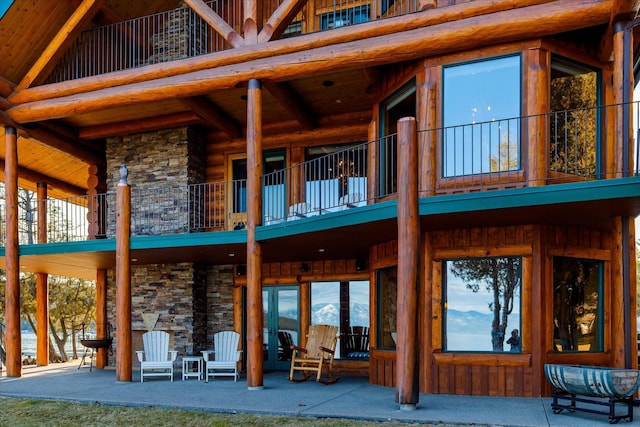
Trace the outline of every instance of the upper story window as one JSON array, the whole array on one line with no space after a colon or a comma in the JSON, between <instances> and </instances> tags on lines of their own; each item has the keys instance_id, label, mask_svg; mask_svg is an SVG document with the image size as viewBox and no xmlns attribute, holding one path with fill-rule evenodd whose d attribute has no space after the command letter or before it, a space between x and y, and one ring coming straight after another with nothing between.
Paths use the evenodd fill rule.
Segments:
<instances>
[{"instance_id":1,"label":"upper story window","mask_svg":"<svg viewBox=\"0 0 640 427\"><path fill-rule=\"evenodd\" d=\"M378 149L378 171L379 175L378 190L378 196L386 196L397 192L397 158L398 154L397 149L397 123L399 119L406 117L416 117L416 86L414 78L380 103L379 113L380 115L380 127L379 129L380 141Z\"/></svg>"},{"instance_id":2,"label":"upper story window","mask_svg":"<svg viewBox=\"0 0 640 427\"><path fill-rule=\"evenodd\" d=\"M522 272L522 259L518 257L489 257L487 258L470 258L444 261L443 269L444 297L444 315L445 325L443 341L445 351L521 352L521 319L520 312Z\"/></svg>"},{"instance_id":3,"label":"upper story window","mask_svg":"<svg viewBox=\"0 0 640 427\"><path fill-rule=\"evenodd\" d=\"M367 197L367 144L348 144L346 145L310 147L305 149L305 189L306 201L310 206L311 211L329 209L349 203L356 205L365 205Z\"/></svg>"},{"instance_id":4,"label":"upper story window","mask_svg":"<svg viewBox=\"0 0 640 427\"><path fill-rule=\"evenodd\" d=\"M335 9L330 12L320 15L320 20L321 30L325 30L354 24L363 23L369 21L370 8L369 5L362 5L354 7L340 10L339 9Z\"/></svg>"},{"instance_id":5,"label":"upper story window","mask_svg":"<svg viewBox=\"0 0 640 427\"><path fill-rule=\"evenodd\" d=\"M560 57L553 56L551 63L550 96L550 109L549 168L551 172L557 175L569 175L585 177L593 177L597 174L599 161L597 148L598 136L598 110L599 86L600 74L595 70Z\"/></svg>"},{"instance_id":6,"label":"upper story window","mask_svg":"<svg viewBox=\"0 0 640 427\"><path fill-rule=\"evenodd\" d=\"M519 55L509 56L449 66L445 67L443 73L443 158L442 171L443 177L450 177L511 171L520 169L521 153L519 137L520 133L521 89L521 60Z\"/></svg>"}]
</instances>

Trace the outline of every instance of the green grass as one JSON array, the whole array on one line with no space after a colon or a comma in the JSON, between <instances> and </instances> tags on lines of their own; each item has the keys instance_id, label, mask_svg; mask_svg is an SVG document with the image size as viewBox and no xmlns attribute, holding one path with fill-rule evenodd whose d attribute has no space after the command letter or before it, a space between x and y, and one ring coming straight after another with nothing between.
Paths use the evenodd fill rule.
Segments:
<instances>
[{"instance_id":1,"label":"green grass","mask_svg":"<svg viewBox=\"0 0 640 427\"><path fill-rule=\"evenodd\" d=\"M125 426L129 427L140 426L168 427L209 426L267 426L290 427L294 426L317 427L353 427L408 426L413 424L393 422L377 422L346 419L291 417L239 414L218 414L212 413L137 407L129 407L107 406L64 401L0 398L0 426L67 426L71 427L84 426ZM434 424L419 424L427 427Z\"/></svg>"}]
</instances>

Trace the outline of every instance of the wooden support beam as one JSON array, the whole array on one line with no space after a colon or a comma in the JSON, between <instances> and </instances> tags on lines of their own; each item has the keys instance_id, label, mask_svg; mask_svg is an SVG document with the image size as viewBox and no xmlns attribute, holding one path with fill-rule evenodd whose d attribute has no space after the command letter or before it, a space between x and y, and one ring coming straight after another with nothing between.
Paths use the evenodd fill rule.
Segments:
<instances>
[{"instance_id":1,"label":"wooden support beam","mask_svg":"<svg viewBox=\"0 0 640 427\"><path fill-rule=\"evenodd\" d=\"M67 49L79 34L93 18L100 8L104 0L83 0L82 4L78 7L64 25L58 32L42 54L16 87L16 91L30 87L33 83L38 83L45 79L54 67L60 58L65 54Z\"/></svg>"},{"instance_id":2,"label":"wooden support beam","mask_svg":"<svg viewBox=\"0 0 640 427\"><path fill-rule=\"evenodd\" d=\"M613 10L611 11L609 24L603 35L601 36L598 51L598 57L600 61L607 62L613 60L612 56L614 47L613 35L615 31L614 27L618 22L632 20L637 16L638 10L640 7L640 0L620 0L615 2Z\"/></svg>"},{"instance_id":3,"label":"wooden support beam","mask_svg":"<svg viewBox=\"0 0 640 427\"><path fill-rule=\"evenodd\" d=\"M0 96L4 97L8 97L14 90L16 86L14 83L0 76Z\"/></svg>"},{"instance_id":4,"label":"wooden support beam","mask_svg":"<svg viewBox=\"0 0 640 427\"><path fill-rule=\"evenodd\" d=\"M198 124L202 123L202 119L193 112L185 112L183 113L171 114L150 118L138 119L102 125L84 127L79 130L79 138L88 140L99 139L114 136L120 136L150 131Z\"/></svg>"},{"instance_id":5,"label":"wooden support beam","mask_svg":"<svg viewBox=\"0 0 640 427\"><path fill-rule=\"evenodd\" d=\"M131 321L132 317L131 308L132 307L130 249L131 221L131 189L127 181L126 170L121 170L120 179L116 191L116 324L116 381L132 381L132 330Z\"/></svg>"},{"instance_id":6,"label":"wooden support beam","mask_svg":"<svg viewBox=\"0 0 640 427\"><path fill-rule=\"evenodd\" d=\"M57 134L40 126L36 125L32 126L28 125L20 127L27 133L27 136L36 140L49 147L59 151L73 156L89 164L94 164L103 165L107 162L104 156L96 152L80 146L72 141L70 141L64 137Z\"/></svg>"},{"instance_id":7,"label":"wooden support beam","mask_svg":"<svg viewBox=\"0 0 640 427\"><path fill-rule=\"evenodd\" d=\"M612 0L593 3L580 0L566 0L445 23L439 25L346 43L338 49L332 46L310 49L303 54L298 52L251 61L241 64L229 65L138 83L81 94L18 105L8 110L9 117L19 123L37 121L97 111L115 106L132 105L180 97L201 95L212 91L233 88L239 83L253 79L280 81L316 74L404 61L504 42L543 36L601 24L608 19Z\"/></svg>"},{"instance_id":8,"label":"wooden support beam","mask_svg":"<svg viewBox=\"0 0 640 427\"><path fill-rule=\"evenodd\" d=\"M107 336L108 329L107 306L107 271L103 269L99 269L96 273L96 331L97 337L103 338ZM97 352L96 361L96 368L103 368L107 366L108 362L108 348L99 348Z\"/></svg>"},{"instance_id":9,"label":"wooden support beam","mask_svg":"<svg viewBox=\"0 0 640 427\"><path fill-rule=\"evenodd\" d=\"M307 130L312 129L316 126L314 115L307 106L294 91L289 84L285 82L281 83L265 82L264 86L285 110L298 121L300 127Z\"/></svg>"},{"instance_id":10,"label":"wooden support beam","mask_svg":"<svg viewBox=\"0 0 640 427\"><path fill-rule=\"evenodd\" d=\"M6 110L13 106L5 97L0 96L0 110Z\"/></svg>"},{"instance_id":11,"label":"wooden support beam","mask_svg":"<svg viewBox=\"0 0 640 427\"><path fill-rule=\"evenodd\" d=\"M483 16L503 13L531 14L530 6L548 3L556 4L558 0L505 0L498 2L494 0L477 0L472 2L430 10L425 12L345 27L338 31L332 31L275 41L265 45L226 50L212 55L207 55L159 64L155 64L131 70L126 70L64 82L35 87L15 92L7 98L14 105L106 89L119 86L158 79L236 64L250 63L261 59L298 52L305 52L305 58L309 58L312 49L375 37L397 34L399 26L405 31L452 23L456 21L471 18L479 19ZM543 9L533 9L537 16L547 16ZM499 26L493 33L500 33ZM566 7L571 11L572 3ZM536 21L533 16L530 21Z\"/></svg>"},{"instance_id":12,"label":"wooden support beam","mask_svg":"<svg viewBox=\"0 0 640 427\"><path fill-rule=\"evenodd\" d=\"M18 167L18 178L37 183L40 182L45 183L51 187L71 195L85 195L87 191L82 188L73 185L45 175L24 167ZM5 169L5 160L0 159L0 168ZM3 171L0 176L0 177L6 179Z\"/></svg>"},{"instance_id":13,"label":"wooden support beam","mask_svg":"<svg viewBox=\"0 0 640 427\"><path fill-rule=\"evenodd\" d=\"M262 224L262 194L261 187L262 165L262 89L259 81L250 79L248 88L247 111L247 226L247 388L252 389L263 389L263 345L264 341L263 332L262 275L262 250L261 243L256 241L255 234L256 227Z\"/></svg>"},{"instance_id":14,"label":"wooden support beam","mask_svg":"<svg viewBox=\"0 0 640 427\"><path fill-rule=\"evenodd\" d=\"M179 101L188 107L207 124L217 128L223 131L232 138L237 138L242 136L242 128L236 121L217 106L211 102L204 96L198 96L196 97L181 98Z\"/></svg>"},{"instance_id":15,"label":"wooden support beam","mask_svg":"<svg viewBox=\"0 0 640 427\"><path fill-rule=\"evenodd\" d=\"M208 7L204 1L200 0L184 0L185 3L199 16L206 22L232 46L235 48L244 46L245 44L243 37L221 17L209 7Z\"/></svg>"},{"instance_id":16,"label":"wooden support beam","mask_svg":"<svg viewBox=\"0 0 640 427\"><path fill-rule=\"evenodd\" d=\"M420 219L418 205L418 147L416 129L416 118L406 117L398 120L398 164L403 166L398 171L398 258L397 299L397 336L396 359L396 388L400 409L415 410L419 399L418 340L418 292L420 277L419 271L420 263Z\"/></svg>"},{"instance_id":17,"label":"wooden support beam","mask_svg":"<svg viewBox=\"0 0 640 427\"><path fill-rule=\"evenodd\" d=\"M287 27L307 3L307 0L284 0L269 18L264 26L258 35L258 43L263 43L273 39L279 38L283 33Z\"/></svg>"},{"instance_id":18,"label":"wooden support beam","mask_svg":"<svg viewBox=\"0 0 640 427\"><path fill-rule=\"evenodd\" d=\"M37 339L36 348L36 363L40 366L47 366L49 363L49 309L48 274L38 272L36 275L36 323L37 331L36 335ZM38 243L47 243L47 238L48 225L47 218L47 184L42 182L37 182L37 239Z\"/></svg>"},{"instance_id":19,"label":"wooden support beam","mask_svg":"<svg viewBox=\"0 0 640 427\"><path fill-rule=\"evenodd\" d=\"M7 369L7 377L21 377L22 371L21 349L20 306L20 276L19 263L18 214L18 157L17 132L15 128L5 126L5 166L4 170L5 180L5 267L6 271L5 294L5 323L6 329L5 340L6 358L5 365Z\"/></svg>"},{"instance_id":20,"label":"wooden support beam","mask_svg":"<svg viewBox=\"0 0 640 427\"><path fill-rule=\"evenodd\" d=\"M242 31L246 40L244 40L246 46L255 45L258 43L258 33L259 29L258 26L262 24L262 17L261 13L262 9L255 0L243 0L243 26Z\"/></svg>"}]
</instances>

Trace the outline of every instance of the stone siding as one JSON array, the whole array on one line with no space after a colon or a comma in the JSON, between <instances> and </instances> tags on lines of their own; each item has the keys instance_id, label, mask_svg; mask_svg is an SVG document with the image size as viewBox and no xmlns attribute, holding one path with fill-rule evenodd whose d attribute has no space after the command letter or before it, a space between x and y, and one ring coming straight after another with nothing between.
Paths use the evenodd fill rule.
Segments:
<instances>
[{"instance_id":1,"label":"stone siding","mask_svg":"<svg viewBox=\"0 0 640 427\"><path fill-rule=\"evenodd\" d=\"M193 129L184 127L142 134L111 138L107 139L107 184L109 191L114 192L120 179L119 168L124 163L128 169L128 180L132 190L132 233L141 234L147 228L161 227L161 232L188 232L188 216L174 213L193 211L193 206L189 206L189 194L180 192L190 184L204 183L205 178L206 156L202 134ZM171 336L171 346L182 355L198 354L202 350L211 348L214 332L233 328L233 266L214 266L191 263L131 265L133 352L142 349L140 335L147 330L142 317L143 313L158 313L159 317L154 329L168 331ZM116 294L115 271L109 270L107 280L108 321L114 325L114 338L117 338L116 323ZM115 206L109 206L109 228L112 236L115 231ZM134 352L132 358L134 367L139 365ZM110 364L115 365L115 357L110 357Z\"/></svg>"}]
</instances>

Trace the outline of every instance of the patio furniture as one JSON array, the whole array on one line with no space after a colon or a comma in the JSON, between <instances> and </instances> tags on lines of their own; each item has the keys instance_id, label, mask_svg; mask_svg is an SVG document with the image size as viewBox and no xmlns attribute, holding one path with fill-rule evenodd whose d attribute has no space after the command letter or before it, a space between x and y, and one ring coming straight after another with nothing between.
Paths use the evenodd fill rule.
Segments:
<instances>
[{"instance_id":1,"label":"patio furniture","mask_svg":"<svg viewBox=\"0 0 640 427\"><path fill-rule=\"evenodd\" d=\"M335 382L339 379L332 375L332 369L338 333L338 327L329 325L310 325L308 333L306 347L292 346L293 354L291 361L289 380L295 382L300 382L305 381L315 374L317 383L330 384ZM302 378L296 378L294 375L297 370L302 374ZM324 371L326 375L327 380L322 377Z\"/></svg>"},{"instance_id":2,"label":"patio furniture","mask_svg":"<svg viewBox=\"0 0 640 427\"><path fill-rule=\"evenodd\" d=\"M280 343L278 354L278 360L283 361L287 361L291 360L293 352L292 348L294 345L291 333L284 331L279 331L278 333L279 345Z\"/></svg>"},{"instance_id":3,"label":"patio furniture","mask_svg":"<svg viewBox=\"0 0 640 427\"><path fill-rule=\"evenodd\" d=\"M182 379L183 381L189 378L194 377L199 380L202 378L203 368L203 358L200 356L183 356L182 359Z\"/></svg>"},{"instance_id":4,"label":"patio furniture","mask_svg":"<svg viewBox=\"0 0 640 427\"><path fill-rule=\"evenodd\" d=\"M236 382L239 375L238 374L237 365L240 358L241 350L238 350L239 339L240 335L236 332L232 331L224 331L214 334L214 350L202 351L204 362L204 370L205 382L208 382L209 377L215 378L215 376L233 376ZM210 355L214 355L214 359L210 360Z\"/></svg>"},{"instance_id":5,"label":"patio furniture","mask_svg":"<svg viewBox=\"0 0 640 427\"><path fill-rule=\"evenodd\" d=\"M89 357L90 363L89 362L90 372L91 372L97 349L111 349L112 344L111 329L111 324L107 323L104 329L105 332L103 336L90 337L86 332L84 322L82 325L82 334L80 342L84 348L83 355L78 369L86 365L86 358Z\"/></svg>"},{"instance_id":6,"label":"patio furniture","mask_svg":"<svg viewBox=\"0 0 640 427\"><path fill-rule=\"evenodd\" d=\"M596 366L545 364L544 369L547 379L553 387L551 407L555 415L565 410L572 412L578 411L596 414L608 415L610 424L616 423L623 418L632 423L633 419L634 394L640 386L640 372L636 369L611 368ZM627 409L626 413L617 414L616 408L621 405ZM598 406L605 406L606 410L594 409ZM577 403L586 403L586 406L578 406Z\"/></svg>"},{"instance_id":7,"label":"patio furniture","mask_svg":"<svg viewBox=\"0 0 640 427\"><path fill-rule=\"evenodd\" d=\"M140 373L141 382L144 382L144 377L156 376L168 376L173 382L173 366L177 356L177 351L169 351L169 333L162 331L151 331L143 334L143 339L144 351L136 351L137 357L141 364Z\"/></svg>"},{"instance_id":8,"label":"patio furniture","mask_svg":"<svg viewBox=\"0 0 640 427\"><path fill-rule=\"evenodd\" d=\"M365 326L353 326L349 328L349 332L343 337L345 354L347 359L356 359L367 360L369 357L369 328Z\"/></svg>"}]
</instances>

